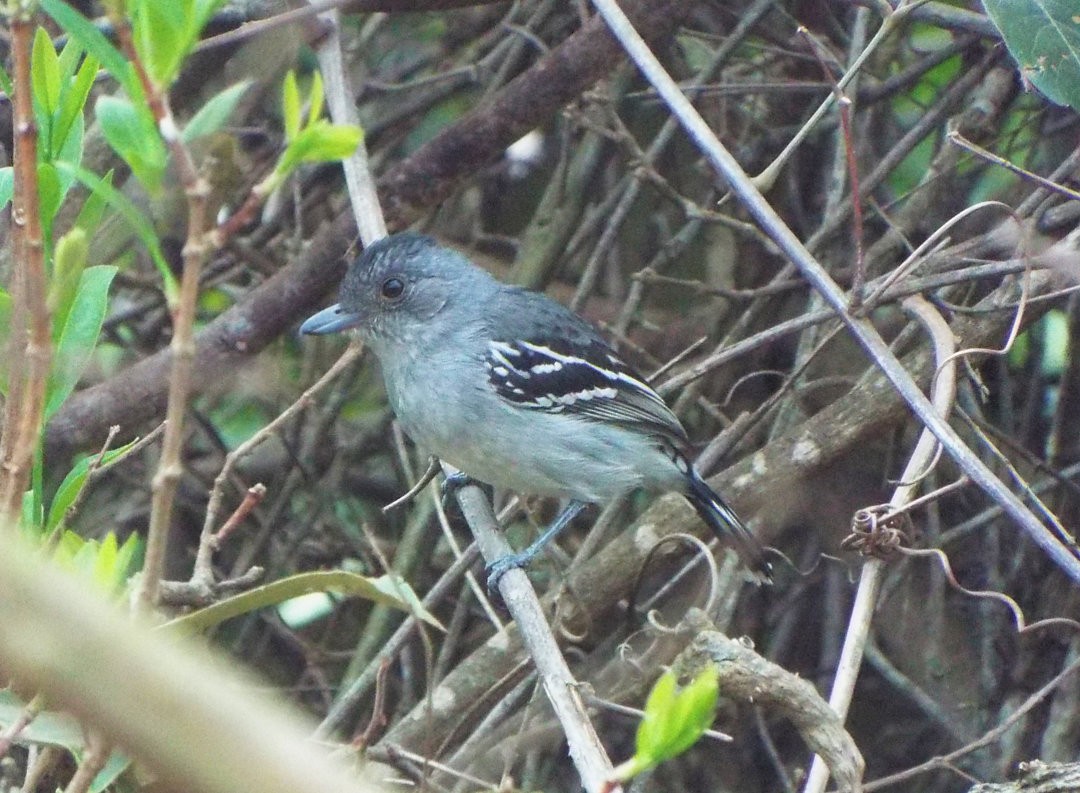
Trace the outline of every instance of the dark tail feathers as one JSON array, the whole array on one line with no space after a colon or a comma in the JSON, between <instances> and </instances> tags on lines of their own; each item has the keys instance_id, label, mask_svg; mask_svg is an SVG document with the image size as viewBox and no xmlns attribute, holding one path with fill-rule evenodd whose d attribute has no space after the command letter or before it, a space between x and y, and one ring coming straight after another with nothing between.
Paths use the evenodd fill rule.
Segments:
<instances>
[{"instance_id":1,"label":"dark tail feathers","mask_svg":"<svg viewBox=\"0 0 1080 793\"><path fill-rule=\"evenodd\" d=\"M733 541L740 556L749 567L768 582L772 583L772 567L766 558L761 544L735 513L724 501L697 473L693 468L689 467L687 475L689 500L704 521L721 541L728 542Z\"/></svg>"}]
</instances>

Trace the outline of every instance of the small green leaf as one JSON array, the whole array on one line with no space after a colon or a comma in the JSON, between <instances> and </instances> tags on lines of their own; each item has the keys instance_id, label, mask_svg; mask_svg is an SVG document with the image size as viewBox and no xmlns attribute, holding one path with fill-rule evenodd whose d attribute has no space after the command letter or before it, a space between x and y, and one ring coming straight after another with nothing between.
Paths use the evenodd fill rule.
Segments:
<instances>
[{"instance_id":1,"label":"small green leaf","mask_svg":"<svg viewBox=\"0 0 1080 793\"><path fill-rule=\"evenodd\" d=\"M95 80L99 64L93 57L87 56L78 70L72 82L61 94L61 103L52 131L52 151L59 151L63 148L74 123L82 120L86 102Z\"/></svg>"},{"instance_id":2,"label":"small green leaf","mask_svg":"<svg viewBox=\"0 0 1080 793\"><path fill-rule=\"evenodd\" d=\"M330 615L338 602L331 594L323 592L316 592L303 595L285 601L277 606L277 613L283 623L293 630L300 630Z\"/></svg>"},{"instance_id":3,"label":"small green leaf","mask_svg":"<svg viewBox=\"0 0 1080 793\"><path fill-rule=\"evenodd\" d=\"M111 96L100 96L95 105L95 114L105 138L116 152L131 168L134 174L146 188L152 191L159 189L167 164L167 152L146 107L138 108L129 100Z\"/></svg>"},{"instance_id":4,"label":"small green leaf","mask_svg":"<svg viewBox=\"0 0 1080 793\"><path fill-rule=\"evenodd\" d=\"M132 5L130 12L136 48L151 77L158 86L165 87L170 85L178 72L191 41L185 17L187 2L162 2L158 0L140 0Z\"/></svg>"},{"instance_id":5,"label":"small green leaf","mask_svg":"<svg viewBox=\"0 0 1080 793\"><path fill-rule=\"evenodd\" d=\"M84 51L77 41L69 37L59 55L59 65L61 85L73 77Z\"/></svg>"},{"instance_id":6,"label":"small green leaf","mask_svg":"<svg viewBox=\"0 0 1080 793\"><path fill-rule=\"evenodd\" d=\"M619 780L625 780L664 761L680 754L694 744L709 727L714 716L718 692L718 677L716 668L711 666L701 671L691 683L681 690L677 690L675 675L669 671L660 676L648 698L637 734L635 756L615 769Z\"/></svg>"},{"instance_id":7,"label":"small green leaf","mask_svg":"<svg viewBox=\"0 0 1080 793\"><path fill-rule=\"evenodd\" d=\"M75 41L87 52L92 55L121 85L129 96L141 96L141 92L134 72L129 62L88 19L62 0L40 0L40 7Z\"/></svg>"},{"instance_id":8,"label":"small green leaf","mask_svg":"<svg viewBox=\"0 0 1080 793\"><path fill-rule=\"evenodd\" d=\"M182 135L182 140L186 143L215 132L223 126L250 85L250 81L245 80L225 89L214 96L204 104L185 126Z\"/></svg>"},{"instance_id":9,"label":"small green leaf","mask_svg":"<svg viewBox=\"0 0 1080 793\"><path fill-rule=\"evenodd\" d=\"M47 114L51 116L58 109L61 86L59 59L51 40L44 28L37 27L33 43L31 74L33 93Z\"/></svg>"},{"instance_id":10,"label":"small green leaf","mask_svg":"<svg viewBox=\"0 0 1080 793\"><path fill-rule=\"evenodd\" d=\"M54 343L58 341L60 332L65 324L78 287L80 277L85 267L88 253L87 233L76 226L55 243L53 271L47 298L47 305L53 320Z\"/></svg>"},{"instance_id":11,"label":"small green leaf","mask_svg":"<svg viewBox=\"0 0 1080 793\"><path fill-rule=\"evenodd\" d=\"M59 566L91 581L98 590L111 596L121 592L130 577L132 563L140 546L140 540L136 534L129 535L122 548L118 548L115 533L110 531L102 540L86 539L71 531L64 531L57 540L53 556Z\"/></svg>"},{"instance_id":12,"label":"small green leaf","mask_svg":"<svg viewBox=\"0 0 1080 793\"><path fill-rule=\"evenodd\" d=\"M13 96L13 88L11 79L7 72L0 65L0 89L9 96Z\"/></svg>"},{"instance_id":13,"label":"small green leaf","mask_svg":"<svg viewBox=\"0 0 1080 793\"><path fill-rule=\"evenodd\" d=\"M667 671L657 680L646 702L643 717L638 729L636 739L637 754L651 758L656 756L661 746L668 727L668 719L673 707L676 695L677 681L674 673Z\"/></svg>"},{"instance_id":14,"label":"small green leaf","mask_svg":"<svg viewBox=\"0 0 1080 793\"><path fill-rule=\"evenodd\" d=\"M290 69L286 74L283 83L283 123L286 142L292 142L300 132L300 118L301 102L295 72Z\"/></svg>"},{"instance_id":15,"label":"small green leaf","mask_svg":"<svg viewBox=\"0 0 1080 793\"><path fill-rule=\"evenodd\" d=\"M363 138L363 132L359 127L348 125L335 125L322 119L313 125L302 130L296 138L290 141L274 169L284 175L291 173L300 163L325 162L344 159L352 155Z\"/></svg>"},{"instance_id":16,"label":"small green leaf","mask_svg":"<svg viewBox=\"0 0 1080 793\"><path fill-rule=\"evenodd\" d=\"M98 265L85 269L81 274L77 290L58 343L47 391L45 413L46 420L56 412L74 389L85 368L90 362L92 352L97 343L108 304L108 290L117 271L116 267L109 265Z\"/></svg>"},{"instance_id":17,"label":"small green leaf","mask_svg":"<svg viewBox=\"0 0 1080 793\"><path fill-rule=\"evenodd\" d=\"M39 162L37 168L40 216L46 238L51 234L52 223L58 211L63 199L65 190L58 172L54 165L48 162Z\"/></svg>"},{"instance_id":18,"label":"small green leaf","mask_svg":"<svg viewBox=\"0 0 1080 793\"><path fill-rule=\"evenodd\" d=\"M45 526L47 532L51 533L59 527L69 508L75 503L86 483L91 466L98 460L98 454L81 458L72 468L59 486L50 505ZM101 455L100 465L107 465L129 452L138 440L134 440L116 449L110 450Z\"/></svg>"},{"instance_id":19,"label":"small green leaf","mask_svg":"<svg viewBox=\"0 0 1080 793\"><path fill-rule=\"evenodd\" d=\"M665 749L665 759L677 756L693 745L710 726L714 717L719 690L716 669L709 667L697 675L694 680L679 693L675 704L673 721L678 729L673 732Z\"/></svg>"}]
</instances>

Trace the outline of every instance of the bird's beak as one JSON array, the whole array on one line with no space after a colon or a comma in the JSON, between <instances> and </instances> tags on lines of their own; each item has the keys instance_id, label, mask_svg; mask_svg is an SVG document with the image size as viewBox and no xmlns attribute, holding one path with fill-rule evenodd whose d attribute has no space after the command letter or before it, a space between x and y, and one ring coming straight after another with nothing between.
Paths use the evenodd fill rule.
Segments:
<instances>
[{"instance_id":1,"label":"bird's beak","mask_svg":"<svg viewBox=\"0 0 1080 793\"><path fill-rule=\"evenodd\" d=\"M362 320L361 315L344 311L339 304L334 304L308 318L299 328L300 334L323 335L338 332L357 326Z\"/></svg>"}]
</instances>

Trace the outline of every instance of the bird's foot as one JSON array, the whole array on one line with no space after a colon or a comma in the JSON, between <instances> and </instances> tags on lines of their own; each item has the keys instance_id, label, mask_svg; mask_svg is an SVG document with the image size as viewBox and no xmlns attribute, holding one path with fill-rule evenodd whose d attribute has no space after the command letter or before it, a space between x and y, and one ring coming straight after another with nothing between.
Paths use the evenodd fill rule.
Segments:
<instances>
[{"instance_id":1,"label":"bird's foot","mask_svg":"<svg viewBox=\"0 0 1080 793\"><path fill-rule=\"evenodd\" d=\"M536 550L530 548L521 552L508 554L486 565L485 570L487 574L486 586L489 594L499 596L498 586L500 581L505 574L514 569L521 569L527 566L537 554Z\"/></svg>"}]
</instances>

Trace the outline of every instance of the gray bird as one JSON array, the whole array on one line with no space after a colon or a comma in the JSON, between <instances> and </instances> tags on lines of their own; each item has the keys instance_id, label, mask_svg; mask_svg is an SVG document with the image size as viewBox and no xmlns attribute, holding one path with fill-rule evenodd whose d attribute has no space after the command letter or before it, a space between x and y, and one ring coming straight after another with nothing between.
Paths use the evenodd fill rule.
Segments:
<instances>
[{"instance_id":1,"label":"gray bird","mask_svg":"<svg viewBox=\"0 0 1080 793\"><path fill-rule=\"evenodd\" d=\"M415 233L400 233L372 243L350 264L340 289L339 302L304 321L299 332L322 335L352 328L379 358L391 407L405 430L418 445L478 481L517 492L570 498L569 505L531 547L491 565L492 583L508 569L524 565L588 503L605 503L636 489L682 492L718 538L734 540L743 560L768 580L771 568L755 538L725 501L700 478L686 457L688 434L660 396L616 353L590 323L544 295L500 282L460 253Z\"/></svg>"}]
</instances>

